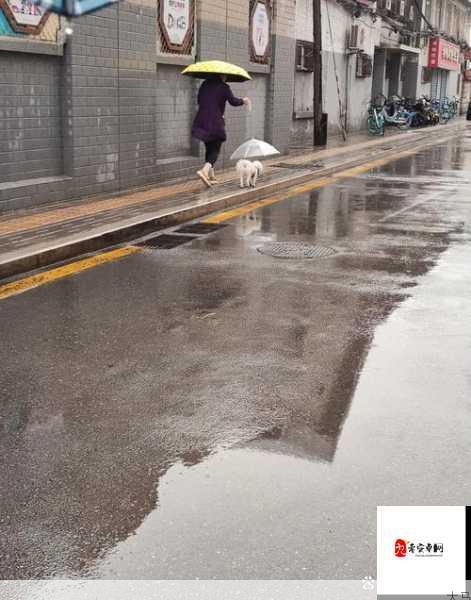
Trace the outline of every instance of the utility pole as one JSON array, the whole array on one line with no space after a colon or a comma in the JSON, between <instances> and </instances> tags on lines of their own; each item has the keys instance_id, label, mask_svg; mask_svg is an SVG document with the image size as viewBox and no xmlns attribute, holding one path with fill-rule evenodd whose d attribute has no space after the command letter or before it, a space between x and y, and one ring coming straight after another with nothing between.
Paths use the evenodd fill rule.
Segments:
<instances>
[{"instance_id":1,"label":"utility pole","mask_svg":"<svg viewBox=\"0 0 471 600\"><path fill-rule=\"evenodd\" d=\"M313 12L313 51L314 55L313 68L313 143L315 147L325 143L322 129L322 49L321 26L321 8L320 4L321 0L312 0Z\"/></svg>"}]
</instances>

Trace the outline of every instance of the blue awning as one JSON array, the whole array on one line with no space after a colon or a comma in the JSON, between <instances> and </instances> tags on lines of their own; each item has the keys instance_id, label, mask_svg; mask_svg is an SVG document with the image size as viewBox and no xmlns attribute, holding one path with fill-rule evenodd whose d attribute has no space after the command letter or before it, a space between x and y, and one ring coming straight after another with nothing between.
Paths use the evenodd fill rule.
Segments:
<instances>
[{"instance_id":1,"label":"blue awning","mask_svg":"<svg viewBox=\"0 0 471 600\"><path fill-rule=\"evenodd\" d=\"M49 11L70 17L74 17L94 12L118 1L119 0L33 0L35 4L40 6Z\"/></svg>"}]
</instances>

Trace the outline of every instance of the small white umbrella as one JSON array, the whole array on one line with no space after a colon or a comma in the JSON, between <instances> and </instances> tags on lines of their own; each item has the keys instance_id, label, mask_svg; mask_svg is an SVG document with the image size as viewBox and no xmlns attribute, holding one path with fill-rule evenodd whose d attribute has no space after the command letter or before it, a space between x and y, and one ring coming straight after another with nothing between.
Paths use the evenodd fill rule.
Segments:
<instances>
[{"instance_id":1,"label":"small white umbrella","mask_svg":"<svg viewBox=\"0 0 471 600\"><path fill-rule=\"evenodd\" d=\"M266 157L279 154L280 153L275 147L268 143L258 139L252 138L238 147L231 156L231 160L245 159Z\"/></svg>"}]
</instances>

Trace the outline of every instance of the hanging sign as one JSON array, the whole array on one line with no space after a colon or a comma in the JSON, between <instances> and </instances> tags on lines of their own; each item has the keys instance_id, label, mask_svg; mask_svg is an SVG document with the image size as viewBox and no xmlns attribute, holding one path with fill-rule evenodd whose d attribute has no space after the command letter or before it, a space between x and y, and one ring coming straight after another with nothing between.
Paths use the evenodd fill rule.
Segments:
<instances>
[{"instance_id":1,"label":"hanging sign","mask_svg":"<svg viewBox=\"0 0 471 600\"><path fill-rule=\"evenodd\" d=\"M160 5L160 25L163 36L166 43L167 49L179 53L187 51L190 44L190 52L193 35L193 0L161 0Z\"/></svg>"},{"instance_id":2,"label":"hanging sign","mask_svg":"<svg viewBox=\"0 0 471 600\"><path fill-rule=\"evenodd\" d=\"M268 62L268 58L270 53L270 10L265 1L259 1L254 2L253 8L251 13L250 32L250 41L252 60L264 63Z\"/></svg>"},{"instance_id":3,"label":"hanging sign","mask_svg":"<svg viewBox=\"0 0 471 600\"><path fill-rule=\"evenodd\" d=\"M451 70L459 71L461 67L460 64L460 47L439 37L430 38L429 45L429 68Z\"/></svg>"},{"instance_id":4,"label":"hanging sign","mask_svg":"<svg viewBox=\"0 0 471 600\"><path fill-rule=\"evenodd\" d=\"M30 0L0 0L0 8L4 13L14 31L19 33L36 34L40 33L47 19L49 14L44 7L36 5Z\"/></svg>"}]
</instances>

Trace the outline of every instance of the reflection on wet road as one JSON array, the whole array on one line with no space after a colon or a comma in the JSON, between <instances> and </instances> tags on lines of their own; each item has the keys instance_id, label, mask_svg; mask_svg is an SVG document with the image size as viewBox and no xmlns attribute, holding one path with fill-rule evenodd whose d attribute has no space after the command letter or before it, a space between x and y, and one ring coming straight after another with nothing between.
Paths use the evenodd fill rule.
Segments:
<instances>
[{"instance_id":1,"label":"reflection on wet road","mask_svg":"<svg viewBox=\"0 0 471 600\"><path fill-rule=\"evenodd\" d=\"M123 578L358 579L374 573L376 504L466 504L470 497L471 285L471 139L464 137L366 174L240 217L219 230L169 250L151 250L0 302L2 330L1 424L1 574L3 578L70 577ZM279 260L256 251L265 242L292 240L324 245L337 250L332 257L308 260Z\"/></svg>"}]
</instances>

